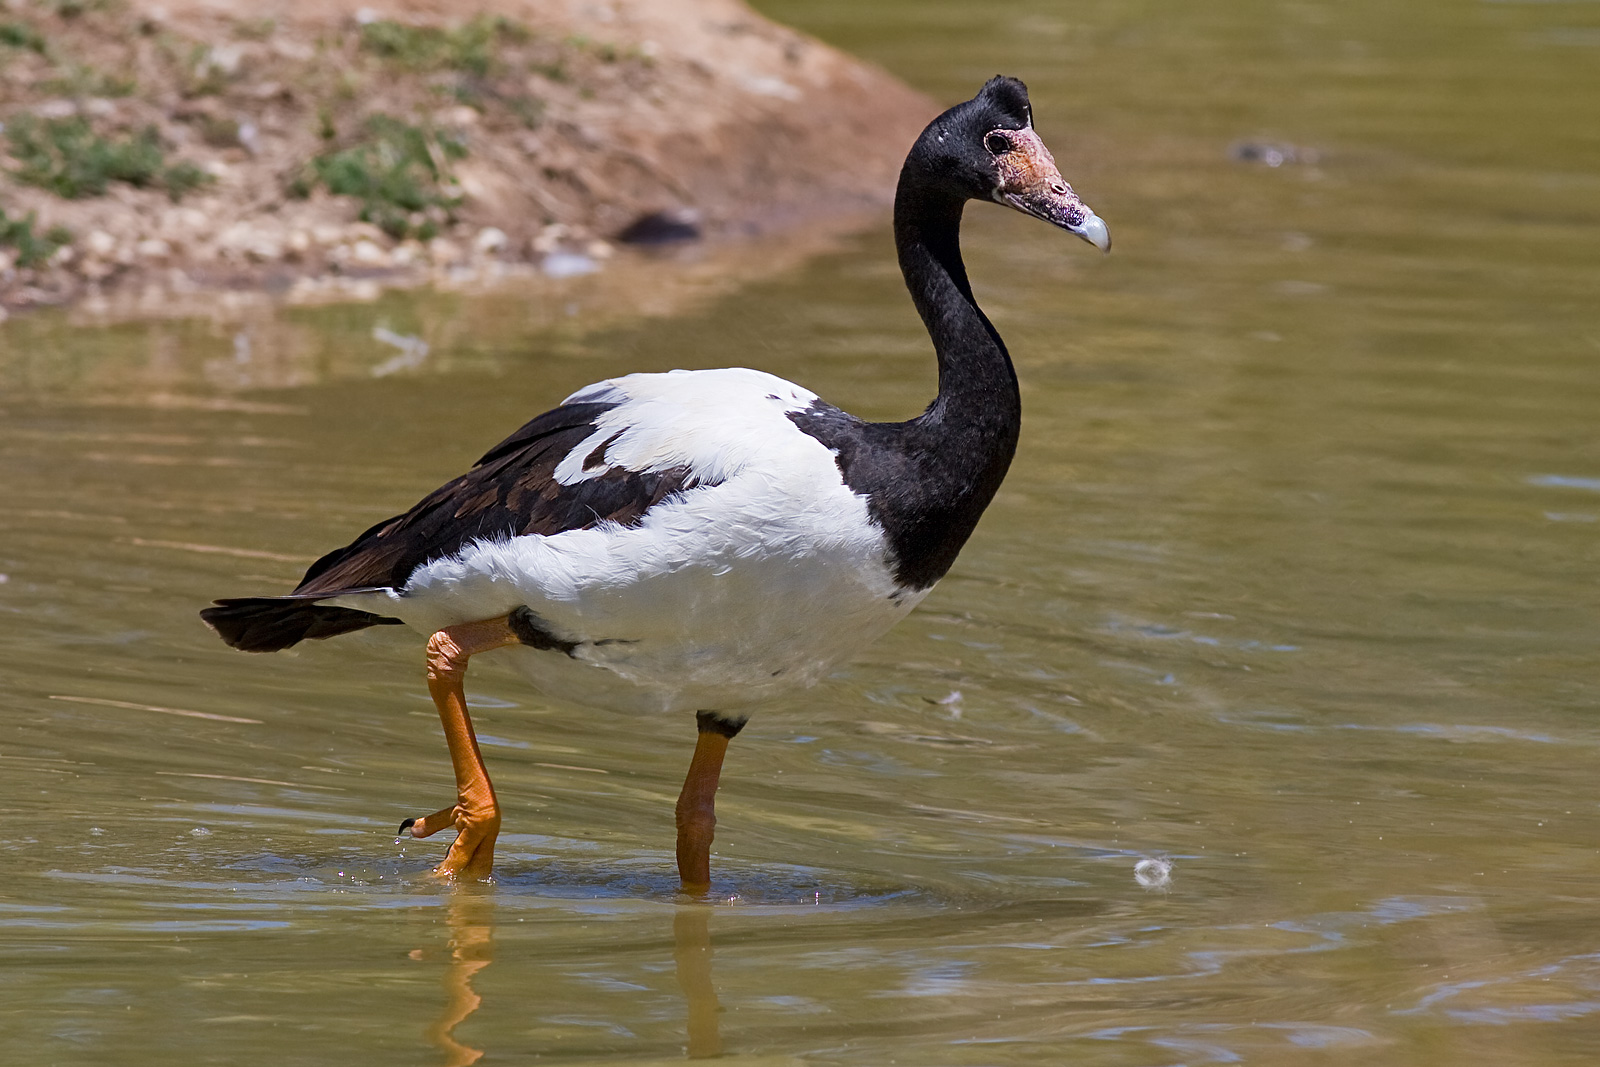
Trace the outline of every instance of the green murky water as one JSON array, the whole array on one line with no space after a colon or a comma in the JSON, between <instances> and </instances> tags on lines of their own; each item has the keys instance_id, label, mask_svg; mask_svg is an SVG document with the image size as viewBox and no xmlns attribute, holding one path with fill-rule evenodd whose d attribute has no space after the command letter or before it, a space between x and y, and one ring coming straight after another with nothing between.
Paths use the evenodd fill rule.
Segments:
<instances>
[{"instance_id":1,"label":"green murky water","mask_svg":"<svg viewBox=\"0 0 1600 1067\"><path fill-rule=\"evenodd\" d=\"M746 1064L1593 1064L1600 1046L1600 5L1582 2L889 4L771 0L763 8L875 59L947 101L999 69L1024 76L1063 170L1116 234L1111 258L996 209L970 212L969 268L1020 364L1028 420L1014 473L952 575L904 625L821 688L759 714L731 749L720 810L715 908L674 902L671 807L694 739L690 723L580 715L543 703L491 658L475 664L469 689L506 813L498 884L448 893L422 877L443 846L392 843L395 822L449 798L449 767L420 678L420 640L388 628L269 658L230 653L193 615L211 596L285 589L309 559L451 476L506 430L591 379L637 369L746 363L796 379L872 418L913 414L932 392L932 360L896 276L886 225L737 291L710 285L676 317L584 327L610 299L597 279L537 298L394 295L375 304L92 329L34 316L0 328L0 810L0 1037L8 1061L44 1064L670 1062L715 1052ZM416 367L371 336L377 325L431 341ZM1280 167L1230 156L1245 143L1294 147ZM1170 886L1141 887L1136 862L1170 859Z\"/></svg>"}]
</instances>

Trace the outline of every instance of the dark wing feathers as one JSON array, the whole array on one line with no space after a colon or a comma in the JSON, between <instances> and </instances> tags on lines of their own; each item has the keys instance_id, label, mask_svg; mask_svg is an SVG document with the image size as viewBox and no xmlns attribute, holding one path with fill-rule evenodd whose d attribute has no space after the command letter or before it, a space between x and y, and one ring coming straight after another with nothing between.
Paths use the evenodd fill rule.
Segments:
<instances>
[{"instance_id":1,"label":"dark wing feathers","mask_svg":"<svg viewBox=\"0 0 1600 1067\"><path fill-rule=\"evenodd\" d=\"M564 438L568 445L563 454L594 432L596 419L617 405L609 402L566 404L546 412L528 422L492 448L476 461L474 468L481 467L521 451L527 446L566 431L577 431L576 438Z\"/></svg>"},{"instance_id":2,"label":"dark wing feathers","mask_svg":"<svg viewBox=\"0 0 1600 1067\"><path fill-rule=\"evenodd\" d=\"M406 577L421 560L405 565L406 541L394 535L403 524L415 528L431 525L441 508L459 512L461 506L449 507L455 492L487 468L502 468L505 460L528 452L525 458L532 466L557 443L566 442L554 462L594 431L593 420L611 405L587 404L557 407L528 422L480 458L469 472L428 495L407 513L379 521L347 545L323 555L306 571L295 593L344 588L369 587L394 587L404 582L389 580L396 568L404 567ZM371 581L347 581L329 577L330 573L345 574L354 566L377 577Z\"/></svg>"},{"instance_id":3,"label":"dark wing feathers","mask_svg":"<svg viewBox=\"0 0 1600 1067\"><path fill-rule=\"evenodd\" d=\"M427 496L408 512L377 523L346 546L324 555L308 569L299 586L289 596L223 599L200 614L231 646L251 651L274 651L308 638L324 638L373 625L399 621L363 611L317 604L318 600L346 593L402 588L415 569L430 561L452 556L476 540L525 535L548 535L593 527L604 522L635 526L648 509L670 496L702 484L686 466L642 473L617 467L573 485L560 485L553 476L556 465L595 432L595 420L615 403L581 403L559 407L532 420L486 453L472 469ZM584 468L591 471L605 464L604 450L615 441L615 435L585 456Z\"/></svg>"},{"instance_id":4,"label":"dark wing feathers","mask_svg":"<svg viewBox=\"0 0 1600 1067\"><path fill-rule=\"evenodd\" d=\"M400 624L401 620L353 609L318 604L316 599L291 595L283 597L226 598L201 611L201 616L229 646L246 651L259 652L279 651L305 639L324 639L375 625Z\"/></svg>"},{"instance_id":5,"label":"dark wing feathers","mask_svg":"<svg viewBox=\"0 0 1600 1067\"><path fill-rule=\"evenodd\" d=\"M323 557L308 570L295 594L326 594L355 587L402 587L415 569L429 561L452 556L476 540L526 535L548 535L593 527L601 522L635 525L649 508L667 497L700 484L686 466L642 473L617 467L573 485L562 485L553 478L556 465L595 432L595 419L615 405L592 403L563 406L536 418L487 453L471 470L431 493L407 513L378 523L350 544ZM585 458L589 470L601 465L606 442Z\"/></svg>"}]
</instances>

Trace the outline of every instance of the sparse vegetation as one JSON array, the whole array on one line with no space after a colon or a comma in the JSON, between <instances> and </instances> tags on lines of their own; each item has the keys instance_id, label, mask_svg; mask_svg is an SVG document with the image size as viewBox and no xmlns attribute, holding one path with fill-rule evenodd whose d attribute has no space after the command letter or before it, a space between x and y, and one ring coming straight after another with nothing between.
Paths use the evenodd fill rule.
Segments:
<instances>
[{"instance_id":1,"label":"sparse vegetation","mask_svg":"<svg viewBox=\"0 0 1600 1067\"><path fill-rule=\"evenodd\" d=\"M417 237L425 240L435 235L441 222L450 221L462 198L449 171L449 163L466 157L466 147L458 140L381 114L367 118L361 139L349 147L327 152L313 158L291 185L290 192L304 198L319 184L333 194L357 198L362 204L360 219L375 225L394 238Z\"/></svg>"},{"instance_id":2,"label":"sparse vegetation","mask_svg":"<svg viewBox=\"0 0 1600 1067\"><path fill-rule=\"evenodd\" d=\"M64 19L75 19L87 13L107 11L112 5L113 0L39 0L39 6L56 14Z\"/></svg>"},{"instance_id":3,"label":"sparse vegetation","mask_svg":"<svg viewBox=\"0 0 1600 1067\"><path fill-rule=\"evenodd\" d=\"M174 201L212 179L192 163L167 164L158 131L153 125L121 138L100 136L83 116L41 120L25 114L7 125L6 132L11 154L21 165L12 173L17 180L71 199L104 195L111 181L123 182L136 187L164 189Z\"/></svg>"},{"instance_id":4,"label":"sparse vegetation","mask_svg":"<svg viewBox=\"0 0 1600 1067\"><path fill-rule=\"evenodd\" d=\"M189 98L218 95L226 91L230 81L230 73L226 65L218 61L215 49L202 44L196 44L190 48L187 55L181 63L183 95Z\"/></svg>"},{"instance_id":5,"label":"sparse vegetation","mask_svg":"<svg viewBox=\"0 0 1600 1067\"><path fill-rule=\"evenodd\" d=\"M693 197L701 166L725 167L676 148L689 129L702 132L706 114L678 127L670 106L683 86L726 80L710 63L651 66L657 44L634 42L631 20L615 21L615 39L578 33L595 22L581 5L533 5L509 18L410 2L374 6L348 19L303 4L234 11L223 5L156 0L0 0L0 315L100 291L111 301L154 287L186 292L265 279L301 286L306 299L392 271L412 281L436 272L536 270L553 249L606 255L605 233L626 217ZM771 145L788 134L760 126L763 101L736 90L737 80L707 114ZM725 34L692 18L671 54L697 55ZM750 34L751 69L782 66L781 35ZM650 122L629 121L644 100L653 101ZM714 8L722 0L682 0Z\"/></svg>"},{"instance_id":6,"label":"sparse vegetation","mask_svg":"<svg viewBox=\"0 0 1600 1067\"><path fill-rule=\"evenodd\" d=\"M452 85L432 85L432 91L481 112L488 112L493 102L502 105L508 114L516 119L527 129L536 129L543 121L546 104L544 100L525 92L516 91L508 92L491 80L470 75L461 75Z\"/></svg>"},{"instance_id":7,"label":"sparse vegetation","mask_svg":"<svg viewBox=\"0 0 1600 1067\"><path fill-rule=\"evenodd\" d=\"M42 56L48 54L48 43L41 33L25 23L14 21L2 21L0 25L0 45L34 52Z\"/></svg>"},{"instance_id":8,"label":"sparse vegetation","mask_svg":"<svg viewBox=\"0 0 1600 1067\"><path fill-rule=\"evenodd\" d=\"M529 71L540 75L553 82L564 83L570 80L570 74L564 61L558 59L549 62L531 61L528 65Z\"/></svg>"},{"instance_id":9,"label":"sparse vegetation","mask_svg":"<svg viewBox=\"0 0 1600 1067\"><path fill-rule=\"evenodd\" d=\"M26 217L14 219L8 218L4 209L0 207L0 248L13 249L15 265L25 269L44 265L58 249L70 243L72 234L63 227L55 226L41 234L36 231L36 216L30 212Z\"/></svg>"},{"instance_id":10,"label":"sparse vegetation","mask_svg":"<svg viewBox=\"0 0 1600 1067\"><path fill-rule=\"evenodd\" d=\"M41 87L64 96L75 98L96 97L123 97L132 95L137 86L133 79L98 69L91 65L74 62L58 64L56 75L41 82Z\"/></svg>"},{"instance_id":11,"label":"sparse vegetation","mask_svg":"<svg viewBox=\"0 0 1600 1067\"><path fill-rule=\"evenodd\" d=\"M45 11L51 11L65 19L74 19L86 14L109 10L115 0L37 0L37 5Z\"/></svg>"},{"instance_id":12,"label":"sparse vegetation","mask_svg":"<svg viewBox=\"0 0 1600 1067\"><path fill-rule=\"evenodd\" d=\"M456 28L416 26L389 20L376 20L361 26L361 48L368 53L417 71L449 69L482 76L489 74L495 66L495 52L501 45L523 43L532 37L526 28L510 19L496 16L479 16Z\"/></svg>"},{"instance_id":13,"label":"sparse vegetation","mask_svg":"<svg viewBox=\"0 0 1600 1067\"><path fill-rule=\"evenodd\" d=\"M547 106L542 99L526 94L521 94L504 99L503 102L509 111L518 118L526 128L535 129L542 124Z\"/></svg>"},{"instance_id":14,"label":"sparse vegetation","mask_svg":"<svg viewBox=\"0 0 1600 1067\"><path fill-rule=\"evenodd\" d=\"M237 38L245 40L265 41L270 40L278 28L277 20L270 17L252 19L246 18L239 21L233 28L233 35Z\"/></svg>"}]
</instances>

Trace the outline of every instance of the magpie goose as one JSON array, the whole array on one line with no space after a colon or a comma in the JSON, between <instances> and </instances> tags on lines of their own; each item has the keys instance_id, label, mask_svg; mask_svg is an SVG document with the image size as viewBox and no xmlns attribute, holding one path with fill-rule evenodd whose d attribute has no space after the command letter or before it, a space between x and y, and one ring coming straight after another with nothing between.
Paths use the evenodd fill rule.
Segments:
<instances>
[{"instance_id":1,"label":"magpie goose","mask_svg":"<svg viewBox=\"0 0 1600 1067\"><path fill-rule=\"evenodd\" d=\"M200 614L231 647L263 653L380 624L402 623L427 636L427 684L442 721L458 787L452 804L400 826L418 839L450 827L457 832L437 874L478 879L490 875L501 812L472 728L462 686L470 656L495 650L519 657L536 687L562 701L639 713L695 714L699 736L677 809L680 882L691 893L708 888L715 794L728 744L762 700L820 681L830 668L903 619L947 571L1006 474L1018 439L1021 415L1017 381L1006 348L973 297L958 246L965 202L988 199L1051 223L1109 251L1108 228L1070 189L1034 128L1026 87L1014 78L996 77L973 98L936 117L913 144L898 180L893 230L904 279L938 356L938 395L921 415L899 423L865 423L797 385L754 369L722 369L627 375L581 389L489 450L469 471L317 561L288 595L220 600Z\"/></svg>"}]
</instances>

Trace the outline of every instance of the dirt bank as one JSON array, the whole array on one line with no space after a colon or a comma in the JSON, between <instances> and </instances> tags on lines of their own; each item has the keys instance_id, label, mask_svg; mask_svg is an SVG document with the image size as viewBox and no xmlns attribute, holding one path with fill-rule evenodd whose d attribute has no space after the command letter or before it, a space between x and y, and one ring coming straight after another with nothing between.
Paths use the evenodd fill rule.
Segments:
<instances>
[{"instance_id":1,"label":"dirt bank","mask_svg":"<svg viewBox=\"0 0 1600 1067\"><path fill-rule=\"evenodd\" d=\"M878 70L757 15L735 0L506 0L447 4L413 0L267 0L238 15L238 5L204 0L0 0L0 309L163 290L178 294L242 287L336 298L343 287L515 272L560 276L600 269L619 241L715 238L775 228L887 201L906 145L935 110L931 102Z\"/></svg>"}]
</instances>

